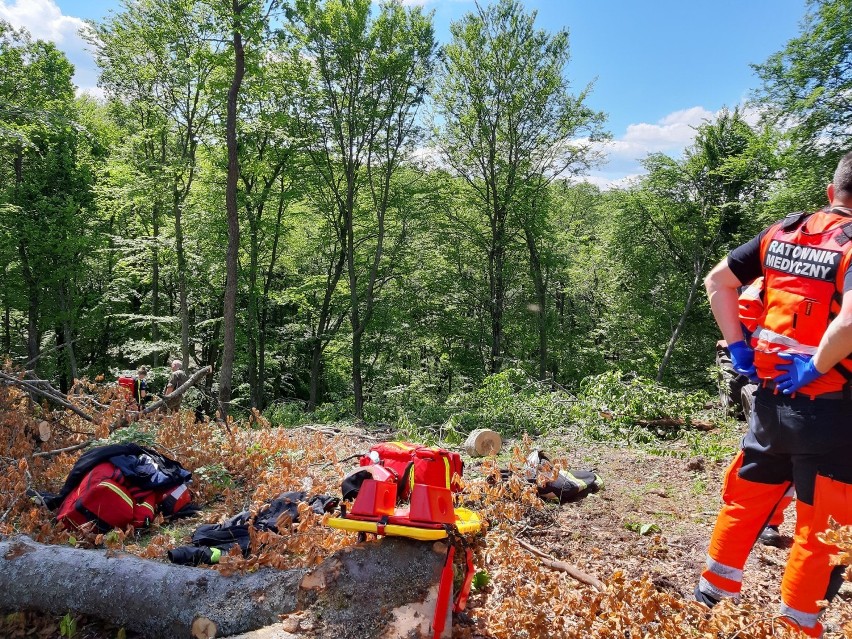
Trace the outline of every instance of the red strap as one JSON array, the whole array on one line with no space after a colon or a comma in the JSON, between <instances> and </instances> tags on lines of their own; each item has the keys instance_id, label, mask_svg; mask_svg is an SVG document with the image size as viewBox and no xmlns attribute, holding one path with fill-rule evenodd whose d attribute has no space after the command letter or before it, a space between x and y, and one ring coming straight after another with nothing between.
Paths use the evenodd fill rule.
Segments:
<instances>
[{"instance_id":1,"label":"red strap","mask_svg":"<svg viewBox=\"0 0 852 639\"><path fill-rule=\"evenodd\" d=\"M434 639L439 639L443 632L445 625L446 617L449 607L453 584L453 563L455 551L454 545L450 544L448 549L447 558L442 571L432 626Z\"/></svg>"},{"instance_id":2,"label":"red strap","mask_svg":"<svg viewBox=\"0 0 852 639\"><path fill-rule=\"evenodd\" d=\"M470 593L473 578L474 574L473 555L471 548L465 548L466 562L466 570L462 586L455 600L453 611L457 613L464 610Z\"/></svg>"}]
</instances>

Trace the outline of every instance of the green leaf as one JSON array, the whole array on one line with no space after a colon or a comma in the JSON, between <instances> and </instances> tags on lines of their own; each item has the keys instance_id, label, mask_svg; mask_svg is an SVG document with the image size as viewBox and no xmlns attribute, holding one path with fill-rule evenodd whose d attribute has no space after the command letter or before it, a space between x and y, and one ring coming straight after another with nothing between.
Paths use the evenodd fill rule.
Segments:
<instances>
[{"instance_id":1,"label":"green leaf","mask_svg":"<svg viewBox=\"0 0 852 639\"><path fill-rule=\"evenodd\" d=\"M472 580L472 586L474 590L479 590L490 584L491 578L487 571L481 570L475 573Z\"/></svg>"},{"instance_id":2,"label":"green leaf","mask_svg":"<svg viewBox=\"0 0 852 639\"><path fill-rule=\"evenodd\" d=\"M657 524L651 523L629 522L625 522L625 528L637 533L642 537L651 533L660 533L661 530Z\"/></svg>"},{"instance_id":3,"label":"green leaf","mask_svg":"<svg viewBox=\"0 0 852 639\"><path fill-rule=\"evenodd\" d=\"M77 621L69 611L60 621L60 636L69 638L69 639L73 638L77 630Z\"/></svg>"}]
</instances>

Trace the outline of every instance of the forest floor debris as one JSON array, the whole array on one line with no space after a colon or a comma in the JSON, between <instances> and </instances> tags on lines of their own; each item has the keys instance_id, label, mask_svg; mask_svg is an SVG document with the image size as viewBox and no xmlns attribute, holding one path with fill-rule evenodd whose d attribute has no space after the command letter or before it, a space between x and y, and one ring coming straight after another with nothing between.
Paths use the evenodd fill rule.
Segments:
<instances>
[{"instance_id":1,"label":"forest floor debris","mask_svg":"<svg viewBox=\"0 0 852 639\"><path fill-rule=\"evenodd\" d=\"M701 567L718 506L720 484L725 468L724 455L696 459L686 442L667 441L654 450L646 446L630 448L586 441L569 428L565 433L536 440L562 468L592 468L605 479L605 488L573 504L544 504L520 472L532 440L509 440L498 460L467 460L463 505L478 510L491 524L476 549L477 589L471 597L467 611L455 619L454 637L469 639L516 637L660 638L715 637L747 639L795 636L776 620L780 580L788 549L756 546L745 570L744 601L738 606L723 604L711 613L692 601L692 590ZM53 438L43 443L31 435L47 414L18 389L0 387L0 440L6 452L0 459L0 513L8 512L0 527L0 534L25 533L42 542L87 546L91 541L56 527L49 512L19 497L30 486L55 490L80 453L35 457L33 453L71 446L85 437L134 436L157 446L195 471L195 491L205 510L196 520L167 525L161 522L139 535L117 532L101 538L108 547L164 561L166 550L186 542L194 527L258 505L289 489L336 493L340 479L356 462L334 463L369 447L369 433L362 439L351 426L339 430L322 424L300 429L272 428L258 413L250 428L235 423L229 432L212 422L195 423L191 412L143 420L110 435L69 412L52 419ZM314 565L335 550L354 543L354 537L322 526L320 518L305 517L289 535L258 539L257 552L244 559L237 551L224 557L217 570L238 571L268 565L293 567ZM133 637L133 629L110 628L71 613L60 619L10 611L0 616L0 637L55 637L73 625L75 639ZM852 584L846 583L826 616L826 639L852 638ZM607 584L605 593L548 567L516 541L520 538L555 560L567 563ZM506 482L493 480L507 465L519 471ZM723 436L732 452L740 433L732 427ZM790 537L794 515L792 506L780 531Z\"/></svg>"}]
</instances>

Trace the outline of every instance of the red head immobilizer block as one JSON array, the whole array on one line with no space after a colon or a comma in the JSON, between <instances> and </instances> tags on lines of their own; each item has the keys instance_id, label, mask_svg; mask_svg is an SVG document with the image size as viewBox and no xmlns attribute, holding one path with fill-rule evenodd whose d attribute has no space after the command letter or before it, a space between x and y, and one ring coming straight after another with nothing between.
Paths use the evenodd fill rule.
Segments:
<instances>
[{"instance_id":1,"label":"red head immobilizer block","mask_svg":"<svg viewBox=\"0 0 852 639\"><path fill-rule=\"evenodd\" d=\"M444 523L451 524L455 523L455 514L451 490L443 487L421 484L415 484L411 495L409 516L412 521L417 521L435 523Z\"/></svg>"},{"instance_id":2,"label":"red head immobilizer block","mask_svg":"<svg viewBox=\"0 0 852 639\"><path fill-rule=\"evenodd\" d=\"M393 515L397 496L397 486L395 482L385 481L378 481L374 479L364 479L350 512L355 515L378 516Z\"/></svg>"}]
</instances>

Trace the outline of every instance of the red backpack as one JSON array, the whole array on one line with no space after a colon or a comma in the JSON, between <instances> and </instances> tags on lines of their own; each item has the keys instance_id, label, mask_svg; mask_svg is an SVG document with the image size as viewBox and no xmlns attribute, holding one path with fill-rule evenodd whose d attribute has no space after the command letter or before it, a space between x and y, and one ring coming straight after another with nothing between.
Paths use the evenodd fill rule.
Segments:
<instances>
[{"instance_id":1,"label":"red backpack","mask_svg":"<svg viewBox=\"0 0 852 639\"><path fill-rule=\"evenodd\" d=\"M443 487L458 493L461 489L461 478L463 471L463 462L459 454L437 447L431 447L405 442L385 442L373 446L368 454L361 457L360 466L366 466L378 464L393 471L398 479L397 498L404 500L409 498L415 484L420 484Z\"/></svg>"},{"instance_id":2,"label":"red backpack","mask_svg":"<svg viewBox=\"0 0 852 639\"><path fill-rule=\"evenodd\" d=\"M135 387L136 381L133 377L125 376L120 376L118 379L118 386L124 389L127 395L131 398L135 395Z\"/></svg>"},{"instance_id":3,"label":"red backpack","mask_svg":"<svg viewBox=\"0 0 852 639\"><path fill-rule=\"evenodd\" d=\"M78 528L88 522L93 522L100 532L106 532L114 528L124 529L129 525L138 528L147 526L153 519L159 508L167 517L177 512L190 502L191 495L185 484L161 490L142 490L130 484L119 469L108 460L95 465L83 478L78 486L67 495L58 510L57 520L69 529Z\"/></svg>"}]
</instances>

